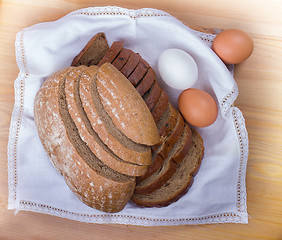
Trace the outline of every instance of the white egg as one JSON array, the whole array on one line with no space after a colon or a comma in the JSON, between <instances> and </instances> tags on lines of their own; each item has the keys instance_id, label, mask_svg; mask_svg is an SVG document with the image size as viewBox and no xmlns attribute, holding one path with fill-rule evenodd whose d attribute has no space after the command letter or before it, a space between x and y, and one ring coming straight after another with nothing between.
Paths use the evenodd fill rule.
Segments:
<instances>
[{"instance_id":1,"label":"white egg","mask_svg":"<svg viewBox=\"0 0 282 240\"><path fill-rule=\"evenodd\" d=\"M198 70L197 65L193 58L189 54L182 50L178 49L167 49L161 53L158 59L158 69L161 76L165 83L169 86L175 89L180 90L184 90L190 88L194 85L197 80L198 76Z\"/></svg>"}]
</instances>

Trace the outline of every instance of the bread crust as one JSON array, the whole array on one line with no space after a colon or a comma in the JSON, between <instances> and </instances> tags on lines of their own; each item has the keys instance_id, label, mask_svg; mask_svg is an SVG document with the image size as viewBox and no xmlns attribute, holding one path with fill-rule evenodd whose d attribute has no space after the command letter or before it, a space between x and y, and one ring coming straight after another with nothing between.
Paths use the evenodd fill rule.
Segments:
<instances>
[{"instance_id":1,"label":"bread crust","mask_svg":"<svg viewBox=\"0 0 282 240\"><path fill-rule=\"evenodd\" d=\"M157 144L160 140L158 130L151 113L141 97L132 85L114 66L108 63L106 63L100 67L97 76L97 89L104 108L116 127L118 129L130 139L137 143L151 146ZM126 113L124 109L127 109Z\"/></svg>"},{"instance_id":2,"label":"bread crust","mask_svg":"<svg viewBox=\"0 0 282 240\"><path fill-rule=\"evenodd\" d=\"M70 141L59 109L59 83L75 68L66 68L49 77L44 83L37 94L35 99L34 110L35 123L37 128L40 139L53 164L56 168L63 176L67 183L77 196L79 195L80 200L89 206L105 212L116 212L120 211L125 207L133 192L135 184L134 178L125 178L128 180L116 181L103 176L91 168L78 153L74 146Z\"/></svg>"}]
</instances>

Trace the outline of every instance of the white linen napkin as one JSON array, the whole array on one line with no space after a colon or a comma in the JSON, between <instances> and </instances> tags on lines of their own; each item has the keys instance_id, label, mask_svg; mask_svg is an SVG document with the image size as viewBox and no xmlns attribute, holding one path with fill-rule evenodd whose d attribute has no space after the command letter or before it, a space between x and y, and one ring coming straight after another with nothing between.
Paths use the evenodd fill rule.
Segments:
<instances>
[{"instance_id":1,"label":"white linen napkin","mask_svg":"<svg viewBox=\"0 0 282 240\"><path fill-rule=\"evenodd\" d=\"M153 9L130 10L116 7L101 7L77 10L56 21L38 24L24 29L16 35L16 54L17 62L20 72L15 82L15 103L11 121L8 149L9 209L31 211L53 215L85 222L100 223L113 223L143 225L169 225L223 223L248 223L248 217L246 203L246 194L245 179L248 154L248 138L243 117L239 109L231 106L238 94L237 85L227 68L210 48L215 35L201 33L193 30L165 12ZM107 214L88 207L79 201L66 185L62 176L55 170L43 148L38 136L33 117L33 106L35 95L46 78L55 71L70 65L73 59L82 49L89 40L98 32L105 32L109 45L116 40L123 40L125 47L140 53L143 58L152 66L160 80L160 85L165 88L175 106L179 92L171 89L162 82L156 67L159 54L167 48L179 48L189 53L195 60L199 69L199 78L195 86L208 92L216 99L219 109L218 120L211 126L198 129L204 140L205 152L201 166L188 193L175 203L163 208L142 208L129 202L123 211L115 214Z\"/></svg>"}]
</instances>

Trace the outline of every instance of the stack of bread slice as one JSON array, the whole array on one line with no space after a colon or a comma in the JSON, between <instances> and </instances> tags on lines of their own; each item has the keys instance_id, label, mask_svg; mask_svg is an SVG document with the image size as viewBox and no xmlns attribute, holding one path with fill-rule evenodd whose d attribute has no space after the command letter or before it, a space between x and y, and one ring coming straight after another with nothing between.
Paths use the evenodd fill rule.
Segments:
<instances>
[{"instance_id":1,"label":"stack of bread slice","mask_svg":"<svg viewBox=\"0 0 282 240\"><path fill-rule=\"evenodd\" d=\"M117 69L109 63L105 63L101 67L93 66L67 67L55 73L46 80L36 95L34 107L36 125L40 139L53 164L64 177L69 187L81 201L89 206L105 212L117 212L122 210L133 195L136 181L136 177L144 175L151 162L151 146L159 143L160 139L156 124L147 106L135 89Z\"/></svg>"},{"instance_id":2,"label":"stack of bread slice","mask_svg":"<svg viewBox=\"0 0 282 240\"><path fill-rule=\"evenodd\" d=\"M146 61L137 53L123 47L123 42L117 40L109 47L104 33L98 33L91 39L85 47L72 62L72 66L78 66L82 65L91 66L95 62L97 66L101 66L106 63L110 63L118 69L128 80L132 84L143 99L151 112L158 129L161 139L159 143L151 147L152 151L152 163L142 176L137 177L134 193L132 199L136 204L149 207L156 206L165 206L175 201L185 193L191 185L194 177L200 165L204 150L203 141L201 137L196 130L191 128L184 120L181 114L172 106L166 93L159 85L154 71ZM96 54L102 49L107 49L105 54Z\"/></svg>"}]
</instances>

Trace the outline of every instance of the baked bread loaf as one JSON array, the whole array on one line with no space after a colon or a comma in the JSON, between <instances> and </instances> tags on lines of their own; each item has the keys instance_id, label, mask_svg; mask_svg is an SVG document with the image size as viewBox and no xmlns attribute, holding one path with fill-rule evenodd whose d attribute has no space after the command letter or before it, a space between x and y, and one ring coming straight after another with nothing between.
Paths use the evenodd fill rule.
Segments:
<instances>
[{"instance_id":1,"label":"baked bread loaf","mask_svg":"<svg viewBox=\"0 0 282 240\"><path fill-rule=\"evenodd\" d=\"M135 203L146 206L158 206L167 205L183 193L183 189L187 189L187 184L177 179L178 169L181 167L183 174L190 175L191 171L186 166L195 161L200 164L203 153L203 144L199 144L202 140L200 136L194 128L193 133L194 140L198 143L197 147L198 151L195 151L195 155L191 154L192 149L192 133L190 128L181 115L170 103L167 95L163 89L159 86L156 76L153 70L145 60L139 54L127 49L123 48L116 52L116 56L109 50L100 62L104 63L106 59L112 59L107 61L117 68L128 80L136 89L147 105L156 123L161 138L161 142L151 147L152 151L152 163L145 174L136 178L137 182L133 199ZM176 191L172 191L168 185L175 186L172 179L176 179L179 185ZM110 49L123 45L121 42L114 42ZM147 203L147 199L152 197L152 203ZM159 192L166 197L160 198L158 195ZM192 181L193 178L189 178L187 182Z\"/></svg>"},{"instance_id":2,"label":"baked bread loaf","mask_svg":"<svg viewBox=\"0 0 282 240\"><path fill-rule=\"evenodd\" d=\"M35 122L39 135L41 141L53 164L65 179L69 187L81 201L89 206L105 212L117 212L123 209L132 196L135 185L135 179L136 171L143 171L137 175L144 173L144 166L133 164L117 157L113 152L108 149L93 128L91 132L91 124L81 104L81 97L79 89L81 85L82 78L87 79L93 82L99 81L97 77L100 71L103 71L103 65L101 70L95 66L90 68L81 66L82 67L69 67L55 73L46 80L35 97L34 110ZM136 131L136 139L138 139L138 134L142 140L145 133L148 138L158 139L158 133L156 125L152 117L148 118L149 109L144 108L145 102L134 101L135 109L124 107L125 111L132 114L139 111L138 105L142 111L148 111L144 118L140 117L146 126L153 125L156 130L146 134L147 129L143 129L142 135ZM127 90L130 95L136 94L139 99L140 97L135 89ZM129 80L123 78L117 81L120 85ZM131 123L131 119L124 118L124 124ZM120 108L117 102L112 102L113 106ZM142 145L142 147L146 147L150 150L149 146ZM102 117L99 121L105 121ZM149 154L149 161L152 159Z\"/></svg>"}]
</instances>

